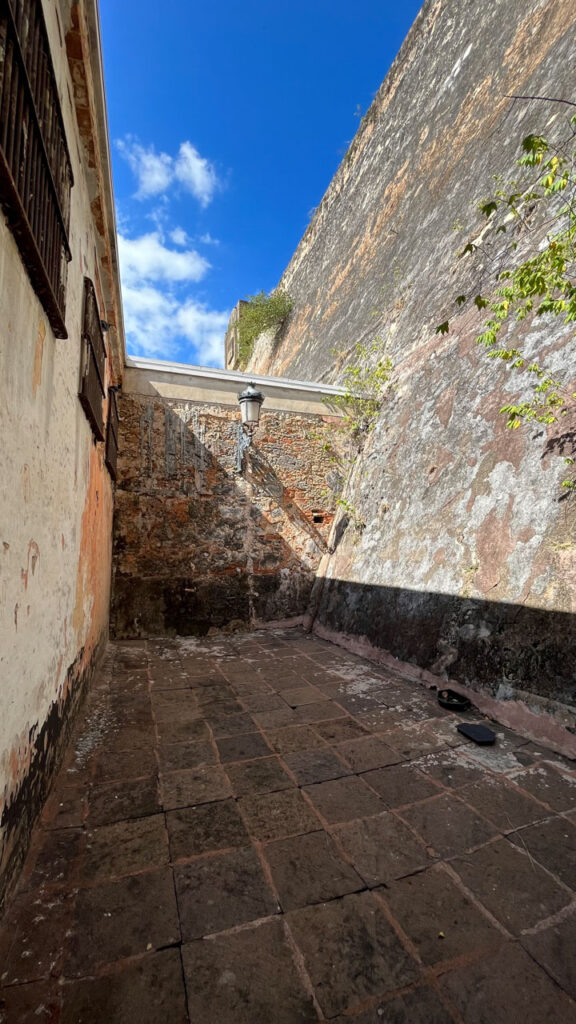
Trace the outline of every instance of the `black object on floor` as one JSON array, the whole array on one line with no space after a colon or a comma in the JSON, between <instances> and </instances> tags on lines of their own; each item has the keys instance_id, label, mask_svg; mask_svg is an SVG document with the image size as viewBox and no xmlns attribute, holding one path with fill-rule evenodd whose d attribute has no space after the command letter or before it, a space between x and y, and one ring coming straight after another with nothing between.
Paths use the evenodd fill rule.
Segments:
<instances>
[{"instance_id":1,"label":"black object on floor","mask_svg":"<svg viewBox=\"0 0 576 1024\"><path fill-rule=\"evenodd\" d=\"M438 701L441 706L449 710L456 711L466 711L471 707L471 703L469 699L453 690L449 689L443 689L438 692Z\"/></svg>"},{"instance_id":2,"label":"black object on floor","mask_svg":"<svg viewBox=\"0 0 576 1024\"><path fill-rule=\"evenodd\" d=\"M490 729L485 726L466 723L460 723L457 727L458 731L468 738L479 744L484 745L494 744L496 738L495 733Z\"/></svg>"}]
</instances>

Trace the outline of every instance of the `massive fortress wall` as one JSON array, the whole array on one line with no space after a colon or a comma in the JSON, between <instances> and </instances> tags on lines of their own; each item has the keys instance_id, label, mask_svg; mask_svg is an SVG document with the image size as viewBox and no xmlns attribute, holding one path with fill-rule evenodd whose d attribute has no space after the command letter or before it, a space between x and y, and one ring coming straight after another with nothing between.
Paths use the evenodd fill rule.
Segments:
<instances>
[{"instance_id":1,"label":"massive fortress wall","mask_svg":"<svg viewBox=\"0 0 576 1024\"><path fill-rule=\"evenodd\" d=\"M533 707L576 704L574 645L575 576L574 501L559 501L566 469L557 451L569 442L565 417L560 428L508 431L498 409L518 393L518 376L474 344L481 320L475 310L456 315L447 337L435 334L435 326L456 312L453 298L470 287L472 277L456 254L481 227L474 203L494 190L494 174L512 177L522 138L531 131L562 134L573 110L560 104L510 100L510 95L574 98L576 8L571 0L489 0L471 5L464 0L429 0L425 5L281 280L296 305L280 341L257 344L250 368L265 372L334 383L357 343L377 338L394 365L397 386L367 444L349 496L365 529L348 528L324 568L325 579L317 584L317 628L366 638L402 659L510 699L522 696ZM517 327L524 351L569 377L572 331L561 324L526 321Z\"/></svg>"}]
</instances>

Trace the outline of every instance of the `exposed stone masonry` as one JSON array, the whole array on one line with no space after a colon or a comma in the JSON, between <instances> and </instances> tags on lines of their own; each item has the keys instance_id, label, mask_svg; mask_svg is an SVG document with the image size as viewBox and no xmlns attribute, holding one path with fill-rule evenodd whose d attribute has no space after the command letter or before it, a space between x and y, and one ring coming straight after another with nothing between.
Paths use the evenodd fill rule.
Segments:
<instances>
[{"instance_id":1,"label":"exposed stone masonry","mask_svg":"<svg viewBox=\"0 0 576 1024\"><path fill-rule=\"evenodd\" d=\"M342 427L329 417L264 412L241 474L236 471L239 410L190 402L122 395L120 402L121 430L114 535L115 560L112 617L112 630L117 637L175 634L205 634L212 628L266 621L282 620L304 616L318 563L325 549L334 513L334 496L329 486L338 478L337 453Z\"/></svg>"}]
</instances>

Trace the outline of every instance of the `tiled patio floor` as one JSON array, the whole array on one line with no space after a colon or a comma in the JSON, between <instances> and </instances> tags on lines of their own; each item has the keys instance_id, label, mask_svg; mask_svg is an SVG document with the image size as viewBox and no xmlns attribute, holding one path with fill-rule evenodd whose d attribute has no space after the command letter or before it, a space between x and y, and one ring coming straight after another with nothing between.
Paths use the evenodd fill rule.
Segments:
<instances>
[{"instance_id":1,"label":"tiled patio floor","mask_svg":"<svg viewBox=\"0 0 576 1024\"><path fill-rule=\"evenodd\" d=\"M298 630L209 639L137 642L112 646L109 665L94 688L0 932L0 1020L12 1024L307 1024L321 1020L364 1024L571 1024L576 1021L576 766L499 727L496 748L478 748L456 733L457 717L438 708L434 694Z\"/></svg>"}]
</instances>

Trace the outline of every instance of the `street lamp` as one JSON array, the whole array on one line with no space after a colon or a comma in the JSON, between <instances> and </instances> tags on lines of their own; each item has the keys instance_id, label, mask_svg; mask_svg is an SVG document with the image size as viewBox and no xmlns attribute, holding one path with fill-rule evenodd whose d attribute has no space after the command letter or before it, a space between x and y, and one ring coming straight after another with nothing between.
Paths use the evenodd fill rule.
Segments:
<instances>
[{"instance_id":1,"label":"street lamp","mask_svg":"<svg viewBox=\"0 0 576 1024\"><path fill-rule=\"evenodd\" d=\"M258 427L260 418L260 409L264 401L264 397L262 393L256 389L255 385L251 382L244 391L238 394L238 400L241 408L242 424L245 427L251 432Z\"/></svg>"},{"instance_id":2,"label":"street lamp","mask_svg":"<svg viewBox=\"0 0 576 1024\"><path fill-rule=\"evenodd\" d=\"M238 427L237 471L242 472L244 451L251 445L253 433L260 423L260 410L264 400L263 394L255 387L254 383L250 382L244 391L238 394L238 399L241 411L241 423Z\"/></svg>"}]
</instances>

